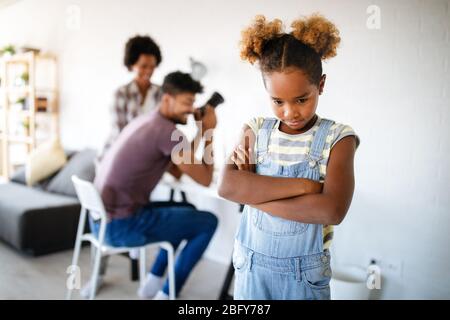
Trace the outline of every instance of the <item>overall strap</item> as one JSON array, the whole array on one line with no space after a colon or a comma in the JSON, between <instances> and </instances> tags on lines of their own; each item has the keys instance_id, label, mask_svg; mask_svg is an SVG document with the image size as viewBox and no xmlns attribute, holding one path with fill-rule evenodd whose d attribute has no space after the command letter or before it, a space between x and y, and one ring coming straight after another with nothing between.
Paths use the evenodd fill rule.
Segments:
<instances>
[{"instance_id":1,"label":"overall strap","mask_svg":"<svg viewBox=\"0 0 450 320\"><path fill-rule=\"evenodd\" d=\"M309 154L309 158L314 162L321 160L324 147L325 147L326 141L327 135L328 137L329 130L334 123L335 122L327 119L321 119L321 121L318 129L314 136L312 144L310 150Z\"/></svg>"},{"instance_id":2,"label":"overall strap","mask_svg":"<svg viewBox=\"0 0 450 320\"><path fill-rule=\"evenodd\" d=\"M274 128L278 120L274 118L265 118L263 122L260 129L258 130L257 139L257 152L259 153L263 153L267 152L271 133L273 128Z\"/></svg>"}]
</instances>

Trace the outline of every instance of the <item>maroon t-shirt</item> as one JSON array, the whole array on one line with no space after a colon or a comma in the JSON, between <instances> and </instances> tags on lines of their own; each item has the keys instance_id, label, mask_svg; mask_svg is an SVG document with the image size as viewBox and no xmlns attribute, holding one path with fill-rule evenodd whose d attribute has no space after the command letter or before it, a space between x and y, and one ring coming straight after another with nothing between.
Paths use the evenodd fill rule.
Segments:
<instances>
[{"instance_id":1,"label":"maroon t-shirt","mask_svg":"<svg viewBox=\"0 0 450 320\"><path fill-rule=\"evenodd\" d=\"M98 166L94 183L99 191L107 212L110 218L123 218L131 215L142 206L148 204L151 193L168 167L172 150L181 140L171 141L172 134L176 131L176 137L182 137L182 141L186 141L185 136L178 130L173 122L163 117L157 109L149 114L140 116L127 125L107 152Z\"/></svg>"}]
</instances>

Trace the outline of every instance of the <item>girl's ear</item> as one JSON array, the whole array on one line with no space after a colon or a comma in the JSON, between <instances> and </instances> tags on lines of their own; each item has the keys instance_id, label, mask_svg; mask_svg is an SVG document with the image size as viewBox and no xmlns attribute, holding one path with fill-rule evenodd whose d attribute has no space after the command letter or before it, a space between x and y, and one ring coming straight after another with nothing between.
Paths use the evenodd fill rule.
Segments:
<instances>
[{"instance_id":1,"label":"girl's ear","mask_svg":"<svg viewBox=\"0 0 450 320\"><path fill-rule=\"evenodd\" d=\"M319 84L319 95L322 94L324 87L326 79L326 74L323 74L321 77Z\"/></svg>"}]
</instances>

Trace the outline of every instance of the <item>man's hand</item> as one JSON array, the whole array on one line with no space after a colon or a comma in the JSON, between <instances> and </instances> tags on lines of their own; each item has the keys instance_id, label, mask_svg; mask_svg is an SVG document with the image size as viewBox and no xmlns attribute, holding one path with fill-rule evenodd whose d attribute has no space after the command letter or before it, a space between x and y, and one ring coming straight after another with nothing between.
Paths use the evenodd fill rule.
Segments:
<instances>
[{"instance_id":1,"label":"man's hand","mask_svg":"<svg viewBox=\"0 0 450 320\"><path fill-rule=\"evenodd\" d=\"M255 164L255 157L253 152L249 147L246 151L242 145L238 145L235 149L231 158L231 159L235 164L238 168L240 170L252 172L255 172L256 167Z\"/></svg>"},{"instance_id":2,"label":"man's hand","mask_svg":"<svg viewBox=\"0 0 450 320\"><path fill-rule=\"evenodd\" d=\"M204 111L204 113L203 117L201 117L201 113L199 109L197 109L194 113L194 117L196 121L201 121L203 134L208 130L210 129L214 129L216 127L217 123L216 115L215 113L215 109L209 105L207 105Z\"/></svg>"}]
</instances>

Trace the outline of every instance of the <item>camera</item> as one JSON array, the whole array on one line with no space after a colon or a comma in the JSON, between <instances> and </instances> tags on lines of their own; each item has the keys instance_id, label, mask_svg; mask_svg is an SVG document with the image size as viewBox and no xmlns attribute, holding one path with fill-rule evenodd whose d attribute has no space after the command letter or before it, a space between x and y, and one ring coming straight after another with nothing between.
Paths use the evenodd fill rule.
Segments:
<instances>
[{"instance_id":1,"label":"camera","mask_svg":"<svg viewBox=\"0 0 450 320\"><path fill-rule=\"evenodd\" d=\"M214 92L210 98L208 100L203 106L199 108L201 116L202 117L204 116L205 110L207 106L208 105L209 105L214 108L221 104L225 101L222 95L217 92Z\"/></svg>"}]
</instances>

